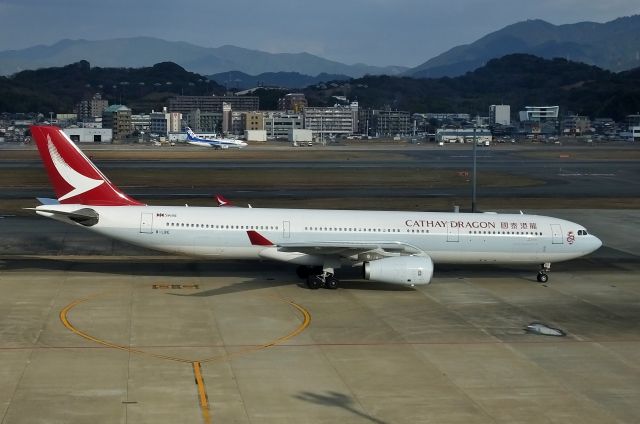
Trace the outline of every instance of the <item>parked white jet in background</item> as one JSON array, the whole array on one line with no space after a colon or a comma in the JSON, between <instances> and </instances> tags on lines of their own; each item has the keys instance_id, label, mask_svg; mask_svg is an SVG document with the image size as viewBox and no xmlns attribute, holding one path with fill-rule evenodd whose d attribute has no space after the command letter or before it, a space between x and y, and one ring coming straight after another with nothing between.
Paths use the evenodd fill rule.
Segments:
<instances>
[{"instance_id":1,"label":"parked white jet in background","mask_svg":"<svg viewBox=\"0 0 640 424\"><path fill-rule=\"evenodd\" d=\"M435 263L486 264L541 264L537 281L546 282L550 264L584 256L598 249L602 242L577 223L550 217L520 214L453 213L409 211L405 212L205 207L149 206L130 198L112 184L59 128L51 126L32 126L31 131L58 199L34 208L37 214L89 229L98 233L144 247L212 259L270 259L299 265L298 275L307 279L308 288L336 288L338 283L333 270L345 265L361 267L365 279L395 284L415 285L430 283Z\"/></svg>"},{"instance_id":2,"label":"parked white jet in background","mask_svg":"<svg viewBox=\"0 0 640 424\"><path fill-rule=\"evenodd\" d=\"M210 139L199 137L187 126L187 143L193 145L204 147L208 147L216 149L242 148L247 146L247 143L240 140L223 138L214 138Z\"/></svg>"}]
</instances>

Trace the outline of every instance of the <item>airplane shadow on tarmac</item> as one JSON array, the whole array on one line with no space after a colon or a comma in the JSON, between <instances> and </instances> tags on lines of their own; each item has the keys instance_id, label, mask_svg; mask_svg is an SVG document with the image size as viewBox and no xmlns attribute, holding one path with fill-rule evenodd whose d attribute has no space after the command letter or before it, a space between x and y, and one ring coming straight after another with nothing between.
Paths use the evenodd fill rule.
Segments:
<instances>
[{"instance_id":1,"label":"airplane shadow on tarmac","mask_svg":"<svg viewBox=\"0 0 640 424\"><path fill-rule=\"evenodd\" d=\"M215 277L219 278L230 277L240 278L242 281L224 286L189 294L170 293L173 295L202 297L214 296L295 284L306 289L304 282L295 276L295 266L272 262L238 261L231 260L217 261L194 260L189 258L164 257L160 255L146 258L103 259L99 256L81 258L63 257L57 258L53 257L41 258L31 256L9 255L0 258L0 271L23 270L39 270L66 271L80 273L126 275L167 278ZM640 262L640 258L633 254L605 246L587 257L567 262L552 265L552 272L574 272L625 271L637 269ZM437 265L434 273L435 277L454 278L497 277L506 275L519 276L527 280L535 281L537 267L533 265L517 266L477 265L452 265ZM342 268L339 273L341 289L378 291L415 291L410 287L362 280L360 268Z\"/></svg>"},{"instance_id":2,"label":"airplane shadow on tarmac","mask_svg":"<svg viewBox=\"0 0 640 424\"><path fill-rule=\"evenodd\" d=\"M330 391L325 394L321 394L309 392L303 392L294 396L297 399L307 402L324 406L341 408L353 414L368 420L373 423L378 424L389 424L385 421L383 421L360 411L354 407L354 400L350 397L341 393Z\"/></svg>"},{"instance_id":3,"label":"airplane shadow on tarmac","mask_svg":"<svg viewBox=\"0 0 640 424\"><path fill-rule=\"evenodd\" d=\"M33 271L37 270L97 274L104 274L157 277L160 283L166 283L167 279L207 278L212 277L224 279L226 277L238 278L242 280L228 285L187 294L166 293L177 296L207 297L282 286L297 285L306 290L304 282L295 276L295 266L272 262L240 261L227 260L223 261L200 261L187 258L181 259L157 257L133 260L125 258L121 260L103 259L99 257L78 259L65 257L55 258L38 258L26 256L9 256L0 259L0 271L24 270ZM340 288L354 290L407 291L414 291L411 287L362 280L360 268L345 268L340 270L341 281ZM167 284L180 284L181 282L171 281Z\"/></svg>"},{"instance_id":4,"label":"airplane shadow on tarmac","mask_svg":"<svg viewBox=\"0 0 640 424\"><path fill-rule=\"evenodd\" d=\"M255 278L254 280L230 284L230 285L189 294L173 293L167 293L174 296L193 297L208 297L254 290L263 289L269 287L274 287L292 285L296 285L302 289L308 290L302 281L292 282L291 280L285 281L264 281L264 279ZM414 291L414 288L404 286L366 281L355 281L347 280L341 282L339 288L343 289L354 290L383 291L391 292L406 291Z\"/></svg>"}]
</instances>

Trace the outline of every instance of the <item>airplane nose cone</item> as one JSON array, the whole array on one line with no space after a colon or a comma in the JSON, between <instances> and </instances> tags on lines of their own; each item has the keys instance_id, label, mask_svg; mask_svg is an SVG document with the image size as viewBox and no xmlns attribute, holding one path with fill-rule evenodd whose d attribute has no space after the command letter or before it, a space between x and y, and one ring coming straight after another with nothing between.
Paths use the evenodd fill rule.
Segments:
<instances>
[{"instance_id":1,"label":"airplane nose cone","mask_svg":"<svg viewBox=\"0 0 640 424\"><path fill-rule=\"evenodd\" d=\"M594 236L593 237L593 247L592 251L594 251L598 249L602 246L603 243L602 242L598 237Z\"/></svg>"}]
</instances>

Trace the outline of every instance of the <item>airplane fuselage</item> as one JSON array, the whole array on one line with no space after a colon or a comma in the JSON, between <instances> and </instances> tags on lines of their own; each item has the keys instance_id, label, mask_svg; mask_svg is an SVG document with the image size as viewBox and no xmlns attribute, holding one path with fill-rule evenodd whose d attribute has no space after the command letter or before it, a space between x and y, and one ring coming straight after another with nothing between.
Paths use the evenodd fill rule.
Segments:
<instances>
[{"instance_id":1,"label":"airplane fuselage","mask_svg":"<svg viewBox=\"0 0 640 424\"><path fill-rule=\"evenodd\" d=\"M565 261L588 254L600 246L600 240L586 232L584 227L569 221L543 216L521 214L465 213L284 209L187 207L164 206L90 206L99 216L98 223L87 227L93 231L134 244L157 250L210 258L231 259L276 259L299 264L318 265L311 254L273 257L269 255L279 254L273 247L253 245L249 239L247 231L257 231L275 245L284 245L298 242L319 245L344 242L355 243L398 243L424 252L436 263L524 263L541 263ZM88 206L66 204L45 207L71 212ZM77 225L81 225L66 218L46 212L37 213ZM364 258L354 257L341 262L359 264Z\"/></svg>"},{"instance_id":2,"label":"airplane fuselage","mask_svg":"<svg viewBox=\"0 0 640 424\"><path fill-rule=\"evenodd\" d=\"M239 142L234 140L218 140L214 141L200 140L188 140L187 143L193 145L201 147L205 147L217 149L232 149L236 148L238 149L246 147L247 144L243 142Z\"/></svg>"}]
</instances>

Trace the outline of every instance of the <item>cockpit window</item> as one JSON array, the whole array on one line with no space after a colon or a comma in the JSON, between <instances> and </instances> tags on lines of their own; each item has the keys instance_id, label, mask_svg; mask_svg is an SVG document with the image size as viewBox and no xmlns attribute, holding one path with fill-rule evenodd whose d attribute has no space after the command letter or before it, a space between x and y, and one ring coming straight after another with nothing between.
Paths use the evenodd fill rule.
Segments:
<instances>
[{"instance_id":1,"label":"cockpit window","mask_svg":"<svg viewBox=\"0 0 640 424\"><path fill-rule=\"evenodd\" d=\"M586 230L578 230L578 235L586 235L588 234Z\"/></svg>"}]
</instances>

